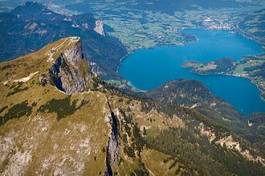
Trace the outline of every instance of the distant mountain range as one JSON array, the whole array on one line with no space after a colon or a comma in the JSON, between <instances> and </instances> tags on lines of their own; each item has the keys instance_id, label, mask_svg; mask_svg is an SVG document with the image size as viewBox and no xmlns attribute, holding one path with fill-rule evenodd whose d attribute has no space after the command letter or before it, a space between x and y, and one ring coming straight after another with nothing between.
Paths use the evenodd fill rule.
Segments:
<instances>
[{"instance_id":1,"label":"distant mountain range","mask_svg":"<svg viewBox=\"0 0 265 176\"><path fill-rule=\"evenodd\" d=\"M8 60L33 51L42 47L46 44L64 37L71 36L80 36L83 40L84 52L93 63L93 70L104 77L117 77L116 70L121 58L127 54L126 48L121 44L119 40L108 35L107 31L112 29L110 27L103 24L101 20L96 20L92 14L87 14L71 16L66 16L55 13L44 6L35 2L28 2L23 5L18 7L11 11L6 13L0 13L0 33L1 37L0 42L0 60Z\"/></svg>"}]
</instances>

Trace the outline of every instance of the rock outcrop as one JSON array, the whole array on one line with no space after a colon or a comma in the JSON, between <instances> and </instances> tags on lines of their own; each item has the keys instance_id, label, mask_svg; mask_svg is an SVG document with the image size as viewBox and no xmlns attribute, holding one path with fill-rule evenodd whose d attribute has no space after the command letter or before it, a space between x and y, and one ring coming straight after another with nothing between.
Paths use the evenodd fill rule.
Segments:
<instances>
[{"instance_id":1,"label":"rock outcrop","mask_svg":"<svg viewBox=\"0 0 265 176\"><path fill-rule=\"evenodd\" d=\"M113 175L112 170L112 165L118 160L119 148L119 142L118 144L119 136L119 130L118 128L119 124L118 120L116 116L112 110L112 109L109 103L108 104L109 108L111 113L109 119L110 123L109 121L111 127L111 131L106 149L107 149L106 160L106 165L105 176L111 176Z\"/></svg>"},{"instance_id":2,"label":"rock outcrop","mask_svg":"<svg viewBox=\"0 0 265 176\"><path fill-rule=\"evenodd\" d=\"M103 21L102 20L98 20L95 22L95 26L94 31L103 36L105 36L104 25Z\"/></svg>"},{"instance_id":3,"label":"rock outcrop","mask_svg":"<svg viewBox=\"0 0 265 176\"><path fill-rule=\"evenodd\" d=\"M74 37L70 39L73 41L71 45L61 53L61 55L56 59L49 72L53 83L59 90L63 91L68 94L72 93L81 92L87 90L89 84L92 80L92 73L91 73L89 68L89 64L82 51L82 48L80 38Z\"/></svg>"}]
</instances>

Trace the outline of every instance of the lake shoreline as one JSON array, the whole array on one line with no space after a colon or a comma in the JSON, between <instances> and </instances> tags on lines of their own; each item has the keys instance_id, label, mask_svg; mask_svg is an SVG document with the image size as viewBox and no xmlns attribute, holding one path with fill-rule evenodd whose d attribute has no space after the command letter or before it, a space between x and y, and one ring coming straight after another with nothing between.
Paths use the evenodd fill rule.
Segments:
<instances>
[{"instance_id":1,"label":"lake shoreline","mask_svg":"<svg viewBox=\"0 0 265 176\"><path fill-rule=\"evenodd\" d=\"M125 57L122 58L119 66L116 71L124 79L131 83L135 87L141 90L147 90L147 91L160 86L167 81L180 79L199 80L205 85L207 84L202 80L213 82L204 78L193 75L196 73L187 73L191 71L182 71L185 69L179 68L183 62L188 61L192 58L197 59L202 63L206 63L212 60L216 60L227 55L232 58L235 56L236 61L241 61L244 56L249 56L258 55L264 52L260 47L261 45L250 39L245 37L240 34L229 31L220 30L198 29L185 29L188 31L187 35L191 35L195 31L194 36L199 39L195 42L191 42L181 45L175 45L169 44L163 45L159 45L149 48L142 48L130 53ZM250 83L244 83L247 81L240 81L243 85L252 84L251 93L256 89L255 97L257 93L259 100L263 92L252 79L243 77ZM250 107L244 107L246 108L235 108L239 111L249 111ZM231 44L232 48L227 48L225 44L221 42L228 42ZM222 95L220 96L220 89L218 95L217 95L215 91L211 90L213 94L218 96L224 99ZM260 111L265 112L265 106L261 109L262 105L259 105ZM227 99L224 100L233 106L237 107ZM235 78L239 76L226 74L225 76L229 76ZM262 103L264 104L264 99L261 99ZM221 51L219 46L223 46ZM259 111L251 111L255 113ZM152 75L152 70L155 71ZM220 79L227 79L225 78L217 78ZM205 39L200 37L207 37ZM218 40L222 41L218 43ZM215 79L213 76L211 79ZM214 85L210 86L213 88ZM229 41L232 40L232 43ZM240 99L244 99L237 97Z\"/></svg>"}]
</instances>

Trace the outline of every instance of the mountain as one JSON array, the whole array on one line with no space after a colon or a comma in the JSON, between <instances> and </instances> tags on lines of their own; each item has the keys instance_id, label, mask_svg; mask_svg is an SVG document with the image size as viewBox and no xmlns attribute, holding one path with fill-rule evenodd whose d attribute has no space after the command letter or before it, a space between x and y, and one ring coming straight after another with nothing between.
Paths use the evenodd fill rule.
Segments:
<instances>
[{"instance_id":1,"label":"mountain","mask_svg":"<svg viewBox=\"0 0 265 176\"><path fill-rule=\"evenodd\" d=\"M18 7L7 13L0 13L0 36L1 34L0 45L1 49L0 54L0 60L6 60L11 59L39 49L46 44L64 37L73 36L78 36L82 38L84 52L90 59L93 63L92 68L99 74L106 78L113 77L118 77L116 74L116 70L121 58L127 54L126 48L121 44L119 40L108 35L107 30L111 29L100 20L96 20L92 14L86 14L70 16L66 16L55 13L44 6L35 2L28 2L23 5Z\"/></svg>"},{"instance_id":2,"label":"mountain","mask_svg":"<svg viewBox=\"0 0 265 176\"><path fill-rule=\"evenodd\" d=\"M127 94L101 80L92 70L90 58L83 52L81 39L77 37L67 37L50 44L35 52L10 61L0 63L0 162L0 175L164 175L255 175L265 175L264 134L248 126L246 122L239 117L225 118L224 113L217 113L220 109L211 108L207 109L209 114L213 111L221 120L215 121L201 110L210 102L215 101L218 108L222 101L211 95L199 82L181 80L168 83L161 88L162 93L158 90L142 95ZM204 105L202 108L189 106L200 101ZM232 121L232 126L225 125L227 121ZM181 97L176 104L170 102L176 100ZM187 89L192 89L190 94L187 94ZM165 97L161 102L159 95Z\"/></svg>"},{"instance_id":3,"label":"mountain","mask_svg":"<svg viewBox=\"0 0 265 176\"><path fill-rule=\"evenodd\" d=\"M187 80L181 79L177 80L171 81L167 83L156 89L150 91L146 93L148 97L154 100L159 102L159 104L164 105L167 110L170 106L173 108L177 106L184 107L191 109L195 109L209 118L212 122L219 122L219 124L224 123L223 118L228 120L226 125L230 125L237 122L241 117L239 113L230 105L224 101L217 97L212 94L200 81L192 80Z\"/></svg>"}]
</instances>

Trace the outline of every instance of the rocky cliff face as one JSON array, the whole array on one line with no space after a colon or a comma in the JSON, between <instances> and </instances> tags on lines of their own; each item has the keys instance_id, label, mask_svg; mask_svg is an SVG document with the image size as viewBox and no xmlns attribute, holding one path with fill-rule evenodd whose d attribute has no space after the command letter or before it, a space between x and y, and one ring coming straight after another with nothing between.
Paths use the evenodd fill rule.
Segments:
<instances>
[{"instance_id":1,"label":"rocky cliff face","mask_svg":"<svg viewBox=\"0 0 265 176\"><path fill-rule=\"evenodd\" d=\"M90 71L89 67L90 67L88 62L84 56L82 50L80 38L70 38L73 42L73 44L63 51L57 59L56 59L54 63L50 69L50 75L53 82L58 89L67 93L67 94L79 92L82 92L88 89L88 85L92 78L92 74Z\"/></svg>"},{"instance_id":2,"label":"rocky cliff face","mask_svg":"<svg viewBox=\"0 0 265 176\"><path fill-rule=\"evenodd\" d=\"M109 138L106 149L106 165L105 176L112 176L113 174L112 167L114 163L118 161L119 149L119 122L117 117L114 113L108 101L108 106L110 110L110 114L111 113L109 118L110 130L111 128Z\"/></svg>"}]
</instances>

